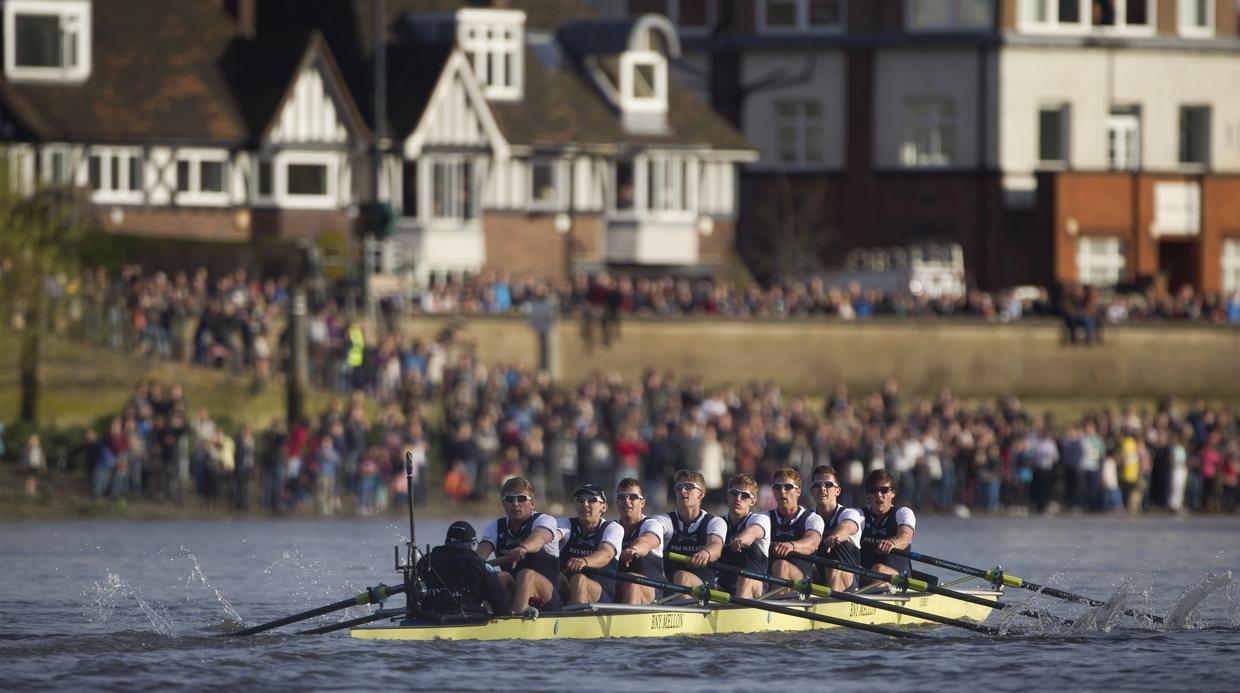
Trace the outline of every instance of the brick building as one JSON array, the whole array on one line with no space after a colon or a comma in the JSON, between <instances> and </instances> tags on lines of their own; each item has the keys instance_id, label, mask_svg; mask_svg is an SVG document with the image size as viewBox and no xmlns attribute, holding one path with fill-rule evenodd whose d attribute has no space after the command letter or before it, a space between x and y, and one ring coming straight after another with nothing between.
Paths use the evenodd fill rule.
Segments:
<instances>
[{"instance_id":1,"label":"brick building","mask_svg":"<svg viewBox=\"0 0 1240 693\"><path fill-rule=\"evenodd\" d=\"M328 248L359 237L374 199L389 204L395 216L390 239L369 247L365 257L380 277L418 277L491 268L556 275L602 268L709 273L734 262L737 168L757 155L737 130L667 73L680 54L680 40L667 18L655 15L597 21L587 5L571 0L496 3L498 8L432 0L386 0L376 32L374 1L192 0L172 3L132 0L4 0L0 127L10 166L23 186L66 184L86 188L103 227L113 232L208 239L331 238ZM375 95L377 55L384 57L387 89Z\"/></svg>"},{"instance_id":2,"label":"brick building","mask_svg":"<svg viewBox=\"0 0 1240 693\"><path fill-rule=\"evenodd\" d=\"M1240 290L1240 53L1236 0L620 0L597 0L601 13L665 13L678 25L685 57L674 71L754 141L762 156L742 173L741 249L752 258L791 238L837 262L855 248L933 241L960 243L972 281L988 287L1025 283L1083 282L1106 285L1164 278L1171 287L1185 282L1207 290Z\"/></svg>"}]
</instances>

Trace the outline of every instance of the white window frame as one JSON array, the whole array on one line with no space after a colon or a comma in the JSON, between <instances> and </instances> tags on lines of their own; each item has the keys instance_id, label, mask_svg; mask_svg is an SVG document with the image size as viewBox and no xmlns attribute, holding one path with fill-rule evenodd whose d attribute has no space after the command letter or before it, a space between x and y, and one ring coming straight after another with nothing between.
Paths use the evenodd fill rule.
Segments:
<instances>
[{"instance_id":1,"label":"white window frame","mask_svg":"<svg viewBox=\"0 0 1240 693\"><path fill-rule=\"evenodd\" d=\"M1127 263L1125 244L1121 238L1114 236L1080 236L1077 240L1076 263L1078 283L1095 286L1113 286L1123 281L1125 268Z\"/></svg>"},{"instance_id":2,"label":"white window frame","mask_svg":"<svg viewBox=\"0 0 1240 693\"><path fill-rule=\"evenodd\" d=\"M824 165L825 155L825 109L821 100L809 98L797 98L795 99L775 99L771 102L775 135L775 158L780 166L795 167L820 167ZM785 131L792 131L794 156L792 160L783 159L783 135ZM818 146L815 159L810 157L809 140L808 133L812 127L818 129ZM818 113L815 118L807 114L809 104L817 105ZM793 113L789 116L780 115L781 106L792 107Z\"/></svg>"},{"instance_id":3,"label":"white window frame","mask_svg":"<svg viewBox=\"0 0 1240 693\"><path fill-rule=\"evenodd\" d=\"M1071 120L1071 108L1069 104L1061 103L1043 103L1038 110L1037 135L1037 151L1038 167L1045 169L1060 169L1067 168L1070 162L1071 140L1070 136ZM1060 137L1058 157L1051 159L1044 158L1042 150L1042 115L1049 112L1056 113L1060 121L1059 127Z\"/></svg>"},{"instance_id":4,"label":"white window frame","mask_svg":"<svg viewBox=\"0 0 1240 693\"><path fill-rule=\"evenodd\" d=\"M1135 171L1141 169L1141 118L1139 112L1133 113L1111 113L1106 120L1106 133L1108 149L1108 169L1115 171ZM1132 145L1121 148L1120 143Z\"/></svg>"},{"instance_id":5,"label":"white window frame","mask_svg":"<svg viewBox=\"0 0 1240 693\"><path fill-rule=\"evenodd\" d=\"M39 153L39 182L43 184L70 186L75 184L73 152L72 147L64 143L49 143L41 146ZM56 154L63 157L64 164L62 180L53 180L51 161Z\"/></svg>"},{"instance_id":6,"label":"white window frame","mask_svg":"<svg viewBox=\"0 0 1240 693\"><path fill-rule=\"evenodd\" d=\"M1220 261L1222 290L1226 292L1240 291L1240 238L1224 238Z\"/></svg>"},{"instance_id":7,"label":"white window frame","mask_svg":"<svg viewBox=\"0 0 1240 693\"><path fill-rule=\"evenodd\" d=\"M766 21L768 0L758 0L755 4L755 25L759 33L776 34L785 33L803 33L826 34L838 33L843 32L847 24L847 0L837 0L840 18L836 24L811 26L809 22L810 14L809 10L810 0L787 0L795 5L796 20L793 26L768 26Z\"/></svg>"},{"instance_id":8,"label":"white window frame","mask_svg":"<svg viewBox=\"0 0 1240 693\"><path fill-rule=\"evenodd\" d=\"M680 152L656 152L643 153L635 158L634 180L635 188L635 209L639 216L664 221L690 222L696 219L699 175L696 157Z\"/></svg>"},{"instance_id":9,"label":"white window frame","mask_svg":"<svg viewBox=\"0 0 1240 693\"><path fill-rule=\"evenodd\" d=\"M956 150L959 139L957 135L955 102L949 97L907 97L904 106L900 157L901 165L907 168L945 167L953 165L958 159ZM914 135L919 126L926 131L925 154L920 152ZM914 119L917 115L913 109L924 106L925 123L918 123ZM951 147L947 147L944 143L950 130Z\"/></svg>"},{"instance_id":10,"label":"white window frame","mask_svg":"<svg viewBox=\"0 0 1240 693\"><path fill-rule=\"evenodd\" d=\"M87 0L5 0L3 4L4 18L4 67L6 76L13 81L29 80L34 81L79 82L88 78L91 72L92 40L91 1ZM18 66L17 60L16 19L18 15L53 15L59 17L62 36L68 31L72 32L76 47L74 55L77 64L57 67Z\"/></svg>"},{"instance_id":11,"label":"white window frame","mask_svg":"<svg viewBox=\"0 0 1240 693\"><path fill-rule=\"evenodd\" d=\"M528 208L530 212L553 212L565 210L567 203L567 185L568 177L563 160L549 157L534 157L529 160L528 175ZM537 168L544 166L549 167L551 176L552 198L548 200L538 199L535 188L536 177L535 172Z\"/></svg>"},{"instance_id":12,"label":"white window frame","mask_svg":"<svg viewBox=\"0 0 1240 693\"><path fill-rule=\"evenodd\" d=\"M1186 22L1186 14L1193 9L1197 9L1192 5L1197 0L1177 0L1177 26L1179 34L1184 37L1193 38L1212 38L1216 32L1216 2L1212 0L1199 0L1205 3L1206 25Z\"/></svg>"},{"instance_id":13,"label":"white window frame","mask_svg":"<svg viewBox=\"0 0 1240 693\"><path fill-rule=\"evenodd\" d=\"M1133 36L1154 36L1157 30L1157 0L1115 0L1115 22L1111 25L1094 25L1092 18L1092 0L1018 0L1017 21L1019 30L1055 34L1079 34L1089 32L1095 32ZM1140 2L1146 4L1147 23L1143 25L1130 25L1126 23L1127 3ZM1080 20L1076 22L1060 22L1057 18L1062 3L1077 3ZM1032 3L1045 2L1047 19L1026 19L1026 8Z\"/></svg>"},{"instance_id":14,"label":"white window frame","mask_svg":"<svg viewBox=\"0 0 1240 693\"><path fill-rule=\"evenodd\" d=\"M718 20L717 0L701 0L705 3L706 13L706 23L702 25L683 25L680 11L683 0L666 0L665 14L681 35L687 35L698 36L708 34L715 26Z\"/></svg>"},{"instance_id":15,"label":"white window frame","mask_svg":"<svg viewBox=\"0 0 1240 693\"><path fill-rule=\"evenodd\" d=\"M174 200L177 205L219 206L227 204L229 199L230 165L228 151L215 149L181 149L176 152L174 164L174 173L177 179L174 189ZM222 179L223 189L219 191L203 191L201 176L203 163L219 163L222 167ZM188 163L188 173L187 190L180 191L180 163Z\"/></svg>"},{"instance_id":16,"label":"white window frame","mask_svg":"<svg viewBox=\"0 0 1240 693\"><path fill-rule=\"evenodd\" d=\"M522 97L524 68L524 13L520 11L468 8L457 12L458 27L457 39L461 49L466 55L487 98L495 100L517 100ZM491 68L496 65L505 66L504 56L508 57L506 64L508 69L501 74Z\"/></svg>"},{"instance_id":17,"label":"white window frame","mask_svg":"<svg viewBox=\"0 0 1240 693\"><path fill-rule=\"evenodd\" d=\"M272 158L273 170L273 199L278 207L296 209L335 209L343 203L337 199L340 156L334 152L284 151L278 153ZM326 192L322 194L291 194L287 192L288 178L287 170L289 165L313 165L326 167Z\"/></svg>"},{"instance_id":18,"label":"white window frame","mask_svg":"<svg viewBox=\"0 0 1240 693\"><path fill-rule=\"evenodd\" d=\"M91 190L90 198L93 203L114 204L138 204L144 201L147 174L145 157L142 149L138 147L96 146L88 148L84 163L84 170L86 187ZM90 158L100 157L100 176L101 186L99 190L92 189L89 177ZM143 172L142 186L134 190L131 174L131 159L137 159ZM116 167L120 181L112 180L112 166L110 161L117 157L121 162Z\"/></svg>"},{"instance_id":19,"label":"white window frame","mask_svg":"<svg viewBox=\"0 0 1240 693\"><path fill-rule=\"evenodd\" d=\"M988 19L986 23L981 25L961 25L960 3L964 0L904 0L904 7L905 29L910 32L967 31L984 31L995 27L995 3L982 0L988 11ZM941 24L918 26L913 23L916 4L931 1L943 3L947 10L947 20Z\"/></svg>"},{"instance_id":20,"label":"white window frame","mask_svg":"<svg viewBox=\"0 0 1240 693\"><path fill-rule=\"evenodd\" d=\"M627 112L667 112L668 77L667 60L663 54L656 50L629 50L620 55L620 95L622 109ZM638 97L635 92L637 69L641 66L652 66L654 79L653 89L655 94L651 97Z\"/></svg>"},{"instance_id":21,"label":"white window frame","mask_svg":"<svg viewBox=\"0 0 1240 693\"><path fill-rule=\"evenodd\" d=\"M422 157L419 163L419 178L418 182L420 199L418 207L420 220L428 224L440 226L456 226L479 222L484 214L481 202L481 170L482 162L480 157L463 154L429 154ZM434 216L434 203L435 191L434 168L436 164L450 166L452 180L447 188L455 195L455 191L459 190L459 180L465 163L470 163L470 177L469 184L473 205L474 215L467 217L462 200L449 200L451 208L444 216Z\"/></svg>"},{"instance_id":22,"label":"white window frame","mask_svg":"<svg viewBox=\"0 0 1240 693\"><path fill-rule=\"evenodd\" d=\"M1198 171L1208 169L1211 163L1212 146L1213 110L1209 104L1181 104L1178 109L1177 126L1177 160L1180 168L1189 170ZM1204 140L1200 161L1185 161L1184 123L1186 112L1190 110L1204 110L1205 114L1202 136Z\"/></svg>"}]
</instances>

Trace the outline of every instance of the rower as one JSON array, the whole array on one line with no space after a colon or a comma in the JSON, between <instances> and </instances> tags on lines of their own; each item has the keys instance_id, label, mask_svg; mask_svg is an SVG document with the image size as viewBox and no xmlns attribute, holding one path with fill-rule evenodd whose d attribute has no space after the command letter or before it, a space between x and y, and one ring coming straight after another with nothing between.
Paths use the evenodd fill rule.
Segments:
<instances>
[{"instance_id":1,"label":"rower","mask_svg":"<svg viewBox=\"0 0 1240 693\"><path fill-rule=\"evenodd\" d=\"M728 497L727 534L720 562L765 575L768 567L768 555L771 533L771 522L766 513L753 513L752 509L757 499L758 485L753 478L745 474L737 474L729 480L727 493ZM719 587L740 597L755 598L762 594L763 583L759 580L724 571L718 574Z\"/></svg>"},{"instance_id":2,"label":"rower","mask_svg":"<svg viewBox=\"0 0 1240 693\"><path fill-rule=\"evenodd\" d=\"M841 488L838 475L831 466L819 465L813 469L810 492L815 501L815 512L825 521L824 536L815 554L838 561L852 567L861 568L860 551L861 528L864 524L862 513L856 509L846 507L838 503ZM858 587L857 574L850 572L819 566L816 582L827 585L834 591L852 591Z\"/></svg>"},{"instance_id":3,"label":"rower","mask_svg":"<svg viewBox=\"0 0 1240 693\"><path fill-rule=\"evenodd\" d=\"M809 560L788 557L790 553L812 554L818 547L823 534L824 524L823 519L815 513L806 509L799 504L802 486L802 480L798 471L791 467L783 467L775 471L772 486L777 508L768 511L772 536L770 574L778 578L797 580L812 575L813 565Z\"/></svg>"},{"instance_id":4,"label":"rower","mask_svg":"<svg viewBox=\"0 0 1240 693\"><path fill-rule=\"evenodd\" d=\"M666 581L663 568L663 526L657 519L648 517L643 513L646 502L643 488L637 479L625 478L619 483L615 499L619 510L619 522L624 532L621 552L618 560L620 572L634 573L653 580ZM621 581L617 586L616 602L627 604L650 604L659 597L655 588Z\"/></svg>"},{"instance_id":5,"label":"rower","mask_svg":"<svg viewBox=\"0 0 1240 693\"><path fill-rule=\"evenodd\" d=\"M620 524L602 518L607 509L606 493L598 485L587 483L578 488L574 493L577 514L576 518L562 518L557 522L562 536L560 542L560 560L565 579L567 604L608 603L615 601L616 580L597 576L588 576L580 572L585 567L615 569L625 533Z\"/></svg>"},{"instance_id":6,"label":"rower","mask_svg":"<svg viewBox=\"0 0 1240 693\"><path fill-rule=\"evenodd\" d=\"M866 477L865 486L870 501L864 512L864 523L862 535L861 562L864 567L887 574L911 574L911 561L906 557L890 554L893 549L909 550L914 535L916 522L914 512L906 507L895 507L893 503L897 492L895 479L885 469L876 469Z\"/></svg>"},{"instance_id":7,"label":"rower","mask_svg":"<svg viewBox=\"0 0 1240 693\"><path fill-rule=\"evenodd\" d=\"M521 477L512 477L503 484L501 493L505 516L489 523L484 529L477 551L479 558L487 559L493 552L505 571L499 577L511 596L511 602L514 613L522 613L531 605L554 611L560 607L558 584L560 567L557 523L553 517L534 511L536 502L532 483Z\"/></svg>"},{"instance_id":8,"label":"rower","mask_svg":"<svg viewBox=\"0 0 1240 693\"><path fill-rule=\"evenodd\" d=\"M703 474L681 468L674 475L674 490L676 506L674 511L656 516L663 527L664 549L664 570L674 584L693 586L712 583L715 577L715 571L706 565L720 558L728 527L724 520L701 509L701 503L705 495ZM671 551L692 557L688 565L669 561L667 556Z\"/></svg>"},{"instance_id":9,"label":"rower","mask_svg":"<svg viewBox=\"0 0 1240 693\"><path fill-rule=\"evenodd\" d=\"M444 544L433 549L418 562L418 569L423 578L424 590L420 606L422 611L435 616L481 614L508 614L510 610L509 598L494 569L486 564L475 552L478 542L474 527L464 520L449 525Z\"/></svg>"}]
</instances>

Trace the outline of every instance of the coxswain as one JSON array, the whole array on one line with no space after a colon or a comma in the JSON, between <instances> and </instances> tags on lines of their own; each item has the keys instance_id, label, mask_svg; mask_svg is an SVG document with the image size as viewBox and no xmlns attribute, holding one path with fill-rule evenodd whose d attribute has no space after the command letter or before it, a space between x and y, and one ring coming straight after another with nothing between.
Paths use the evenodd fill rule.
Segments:
<instances>
[{"instance_id":1,"label":"coxswain","mask_svg":"<svg viewBox=\"0 0 1240 693\"><path fill-rule=\"evenodd\" d=\"M803 558L791 558L790 553L812 554L818 547L823 534L824 522L820 516L800 505L802 482L799 472L791 467L784 467L776 470L773 479L772 488L776 503L776 508L767 512L771 526L771 559L770 572L773 576L790 580L799 580L812 575L813 563Z\"/></svg>"},{"instance_id":2,"label":"coxswain","mask_svg":"<svg viewBox=\"0 0 1240 693\"><path fill-rule=\"evenodd\" d=\"M728 514L726 518L727 532L720 562L766 575L768 566L768 555L771 533L771 520L765 512L753 513L752 509L757 500L758 483L747 474L738 474L729 479L727 492ZM762 581L724 571L718 574L718 586L740 597L755 598L761 595L763 587Z\"/></svg>"},{"instance_id":3,"label":"coxswain","mask_svg":"<svg viewBox=\"0 0 1240 693\"><path fill-rule=\"evenodd\" d=\"M693 586L713 583L716 571L706 566L720 558L727 533L727 523L722 519L702 510L701 505L705 495L704 478L699 472L682 469L675 473L673 486L676 507L674 511L656 516L663 527L664 547L664 570L670 581L680 585ZM690 563L686 564L670 561L667 554L673 552L690 556Z\"/></svg>"},{"instance_id":4,"label":"coxswain","mask_svg":"<svg viewBox=\"0 0 1240 693\"><path fill-rule=\"evenodd\" d=\"M906 557L890 554L893 549L909 550L915 531L915 516L912 510L906 507L894 507L894 501L897 491L895 479L884 469L876 469L866 476L865 487L870 502L864 511L864 524L862 533L861 560L863 567L887 574L911 574L911 561Z\"/></svg>"},{"instance_id":5,"label":"coxswain","mask_svg":"<svg viewBox=\"0 0 1240 693\"><path fill-rule=\"evenodd\" d=\"M666 581L663 565L663 525L655 518L647 517L644 513L646 501L641 483L636 478L625 478L619 483L615 497L619 513L618 522L623 529L622 550L618 559L620 571L637 574L653 580ZM616 602L627 604L650 604L659 597L655 588L621 581L617 586Z\"/></svg>"},{"instance_id":6,"label":"coxswain","mask_svg":"<svg viewBox=\"0 0 1240 693\"><path fill-rule=\"evenodd\" d=\"M857 568L861 568L860 551L861 528L864 524L862 513L857 509L844 507L837 501L842 490L838 475L831 466L819 465L813 469L810 492L815 501L815 513L822 517L825 525L822 541L816 551L817 555ZM815 582L826 585L834 591L852 591L858 587L857 575L851 572L819 566Z\"/></svg>"},{"instance_id":7,"label":"coxswain","mask_svg":"<svg viewBox=\"0 0 1240 693\"><path fill-rule=\"evenodd\" d=\"M605 491L597 485L588 483L579 487L574 493L577 516L573 518L562 518L557 522L562 536L560 542L560 561L564 576L566 604L599 603L615 602L615 579L581 573L585 567L616 570L624 536L624 530L617 522L602 518L608 507Z\"/></svg>"},{"instance_id":8,"label":"coxswain","mask_svg":"<svg viewBox=\"0 0 1240 693\"><path fill-rule=\"evenodd\" d=\"M424 587L421 606L423 612L434 616L484 614L510 614L509 596L501 583L496 570L476 554L477 542L476 530L466 521L457 521L448 527L444 544L433 549L419 561L418 568Z\"/></svg>"},{"instance_id":9,"label":"coxswain","mask_svg":"<svg viewBox=\"0 0 1240 693\"><path fill-rule=\"evenodd\" d=\"M499 577L511 596L511 603L514 613L523 613L530 605L549 610L557 610L560 606L558 583L560 573L558 531L555 518L535 511L536 502L532 483L521 477L512 477L503 483L501 495L505 516L491 522L484 528L477 551L479 557L487 559L494 553L504 572Z\"/></svg>"}]
</instances>

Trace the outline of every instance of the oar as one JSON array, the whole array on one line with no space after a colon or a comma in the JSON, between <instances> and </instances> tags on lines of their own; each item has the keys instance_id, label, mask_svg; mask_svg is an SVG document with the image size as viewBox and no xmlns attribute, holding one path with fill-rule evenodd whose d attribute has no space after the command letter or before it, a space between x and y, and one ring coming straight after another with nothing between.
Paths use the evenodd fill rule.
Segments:
<instances>
[{"instance_id":1,"label":"oar","mask_svg":"<svg viewBox=\"0 0 1240 693\"><path fill-rule=\"evenodd\" d=\"M391 609L381 609L373 613L350 620L317 628L297 632L300 634L323 634L345 629L399 615L405 613L406 609L402 608L395 608Z\"/></svg>"},{"instance_id":2,"label":"oar","mask_svg":"<svg viewBox=\"0 0 1240 693\"><path fill-rule=\"evenodd\" d=\"M1094 607L1103 606L1106 602L1081 595L1031 582L1016 576L1008 574L999 569L980 569L909 550L893 549L891 553L946 569L982 578L993 584L1001 584L1011 587L1020 588L1065 600L1089 605ZM1126 609L1122 612L1130 616L1150 619L1153 623L1163 623L1165 619L1157 615Z\"/></svg>"},{"instance_id":3,"label":"oar","mask_svg":"<svg viewBox=\"0 0 1240 693\"><path fill-rule=\"evenodd\" d=\"M885 581L900 587L902 582L907 582L909 590L936 594L995 609L1001 609L1008 606L993 600L989 600L935 585L929 585L924 581L911 578L896 579L901 576L894 576L879 572L853 566L819 556L791 552L789 556L800 559L808 560L819 565L854 573L873 580Z\"/></svg>"},{"instance_id":4,"label":"oar","mask_svg":"<svg viewBox=\"0 0 1240 693\"><path fill-rule=\"evenodd\" d=\"M247 636L282 626L355 606L382 602L392 595L403 593L405 589L405 585L387 586L381 583L362 592L353 597L310 610L231 633L223 633L218 635L236 637Z\"/></svg>"},{"instance_id":5,"label":"oar","mask_svg":"<svg viewBox=\"0 0 1240 693\"><path fill-rule=\"evenodd\" d=\"M633 573L624 573L610 569L599 569L586 567L581 572L663 590L667 592L674 592L723 604L733 604L829 624L837 626L862 630L892 637L913 638L925 637L922 635L877 625L855 622L806 611L745 598L735 597L724 592L710 589L705 585L687 586L650 579Z\"/></svg>"},{"instance_id":6,"label":"oar","mask_svg":"<svg viewBox=\"0 0 1240 693\"><path fill-rule=\"evenodd\" d=\"M796 581L756 572L717 561L708 566L718 571L722 571L776 585L790 588L802 593L806 592L822 598L833 598L841 601L854 603L939 623L958 627L990 635L999 635L999 630L994 627L939 615L832 590L826 586L812 583L808 577L800 581ZM687 564L691 557L670 551L666 556L671 560Z\"/></svg>"}]
</instances>

